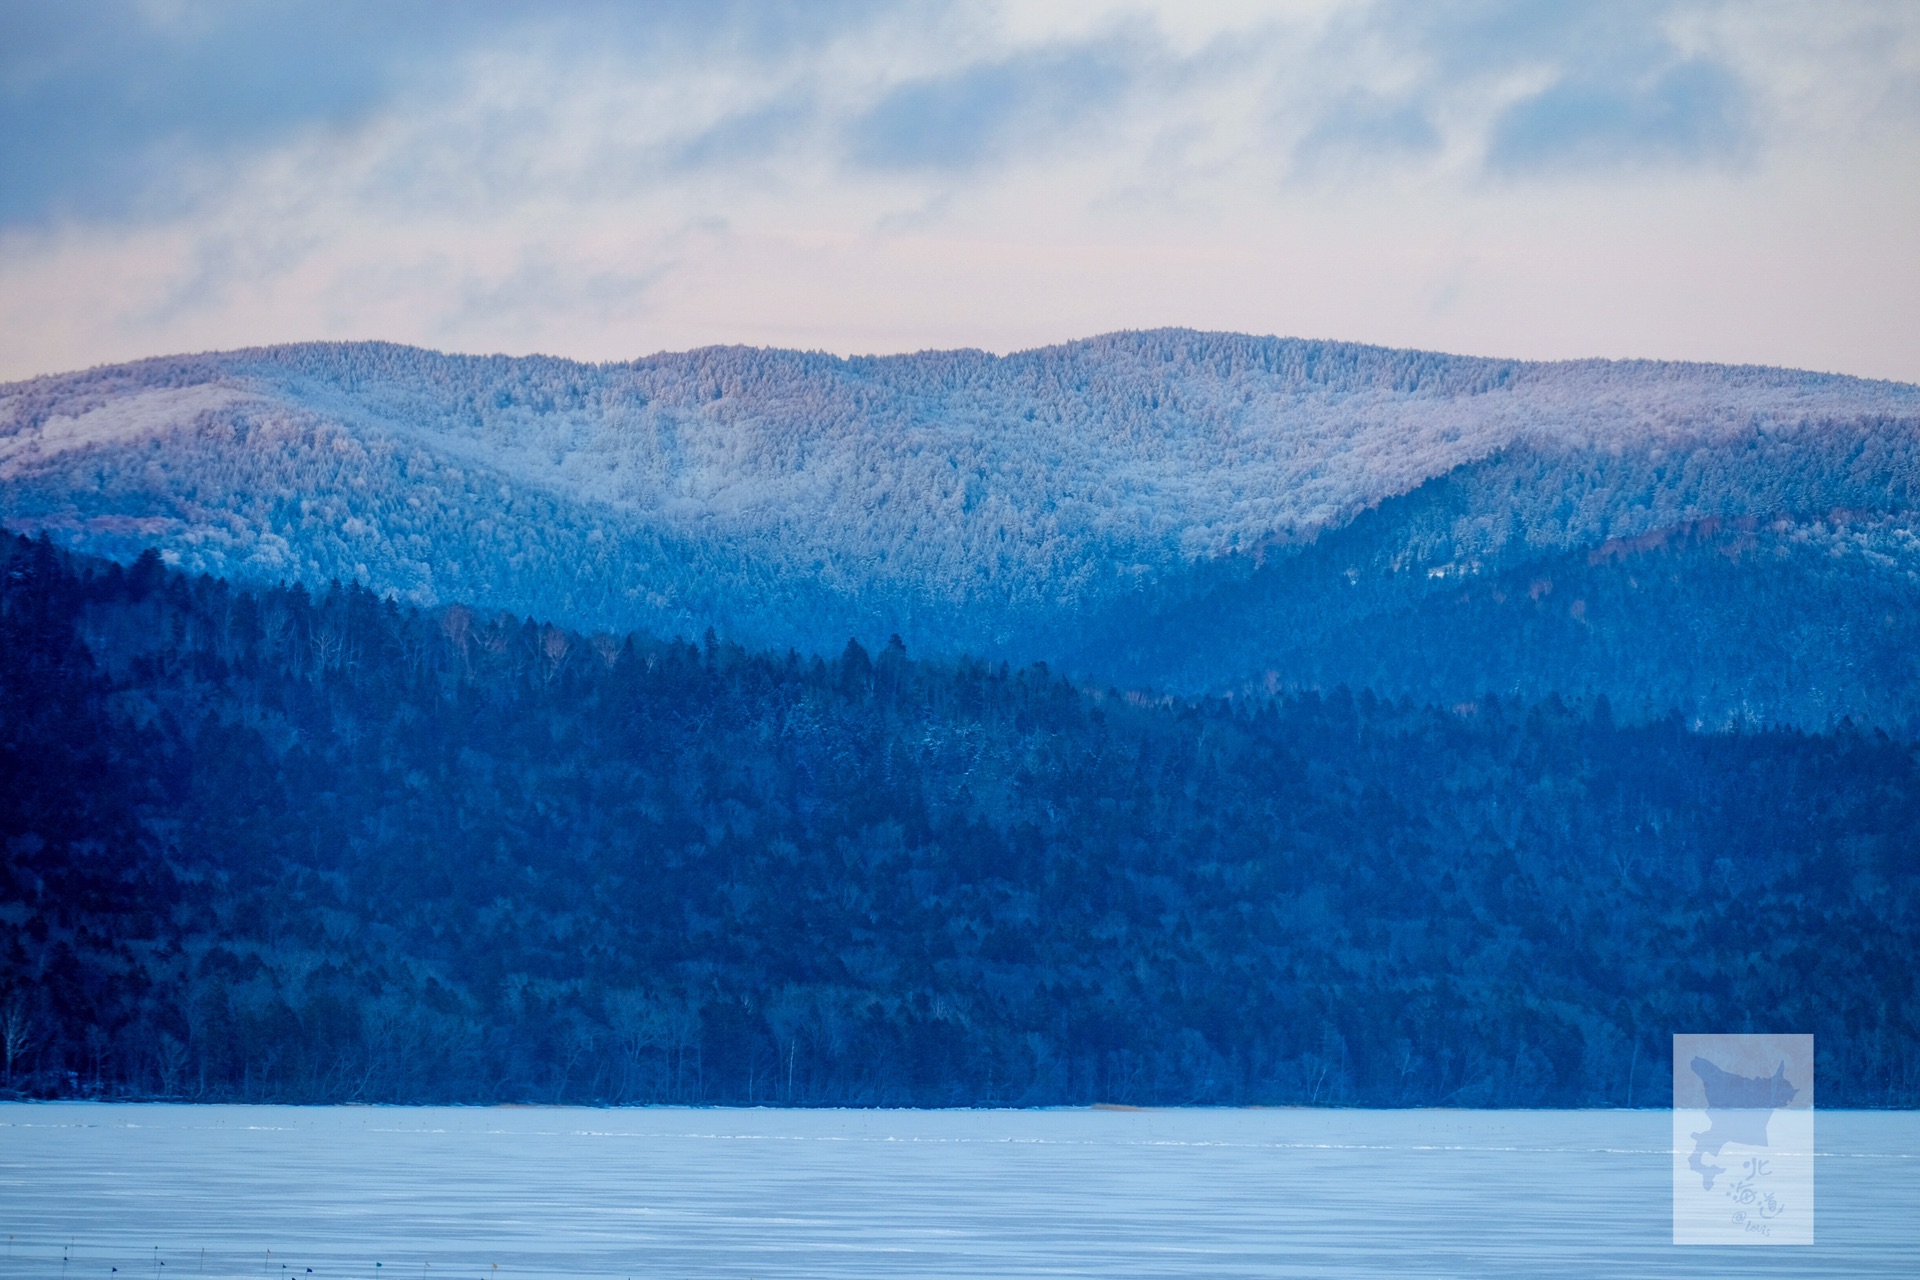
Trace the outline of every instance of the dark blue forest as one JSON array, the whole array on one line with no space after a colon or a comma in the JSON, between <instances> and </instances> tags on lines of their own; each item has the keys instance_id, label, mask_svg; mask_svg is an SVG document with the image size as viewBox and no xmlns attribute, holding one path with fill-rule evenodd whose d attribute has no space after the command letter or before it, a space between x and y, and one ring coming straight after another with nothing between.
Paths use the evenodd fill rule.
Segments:
<instances>
[{"instance_id":1,"label":"dark blue forest","mask_svg":"<svg viewBox=\"0 0 1920 1280\"><path fill-rule=\"evenodd\" d=\"M1825 1106L1920 1105L1914 957L1920 954L1920 763L1913 743L1874 729L1697 731L1678 715L1617 717L1604 699L1419 703L1352 689L1201 702L1075 686L1047 672L850 645L835 659L630 635L584 635L505 614L407 608L357 587L249 589L170 571L150 552L128 567L8 536L0 553L0 1007L6 1089L17 1095L299 1101L879 1104L1308 1103L1323 1105L1665 1105L1674 1031L1813 1031Z\"/></svg>"}]
</instances>

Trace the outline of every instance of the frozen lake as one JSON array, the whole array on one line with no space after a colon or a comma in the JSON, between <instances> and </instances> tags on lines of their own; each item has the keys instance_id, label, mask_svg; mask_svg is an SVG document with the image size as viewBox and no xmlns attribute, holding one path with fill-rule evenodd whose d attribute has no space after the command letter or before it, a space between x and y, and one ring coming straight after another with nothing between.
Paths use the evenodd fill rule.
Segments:
<instances>
[{"instance_id":1,"label":"frozen lake","mask_svg":"<svg viewBox=\"0 0 1920 1280\"><path fill-rule=\"evenodd\" d=\"M9 1237L0 1277L319 1277L739 1277L1222 1276L1913 1276L1920 1249L1920 1113L1818 1113L1818 1243L1811 1247L1677 1248L1670 1241L1669 1113L1255 1110L1078 1110L946 1112L650 1109L636 1110L0 1104L0 1229Z\"/></svg>"}]
</instances>

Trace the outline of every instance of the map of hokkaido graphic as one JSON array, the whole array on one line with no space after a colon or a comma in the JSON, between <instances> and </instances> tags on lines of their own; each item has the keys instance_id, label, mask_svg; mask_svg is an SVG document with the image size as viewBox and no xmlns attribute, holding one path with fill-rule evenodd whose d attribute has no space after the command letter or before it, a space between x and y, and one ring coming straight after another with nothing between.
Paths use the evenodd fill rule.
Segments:
<instances>
[{"instance_id":1,"label":"map of hokkaido graphic","mask_svg":"<svg viewBox=\"0 0 1920 1280\"><path fill-rule=\"evenodd\" d=\"M1814 1236L1813 1039L1810 1035L1753 1034L1676 1035L1673 1040L1674 1240L1676 1244L1812 1244Z\"/></svg>"},{"instance_id":2,"label":"map of hokkaido graphic","mask_svg":"<svg viewBox=\"0 0 1920 1280\"><path fill-rule=\"evenodd\" d=\"M1706 1156L1719 1157L1728 1142L1765 1148L1768 1144L1768 1126L1776 1109L1789 1105L1801 1091L1785 1078L1786 1064L1782 1060L1771 1077L1750 1077L1727 1072L1705 1057L1696 1055L1689 1063L1690 1070L1698 1077L1706 1094L1709 1128L1693 1135L1694 1145L1687 1166L1701 1176L1703 1189L1713 1190L1715 1178L1727 1171L1723 1167L1707 1163Z\"/></svg>"}]
</instances>

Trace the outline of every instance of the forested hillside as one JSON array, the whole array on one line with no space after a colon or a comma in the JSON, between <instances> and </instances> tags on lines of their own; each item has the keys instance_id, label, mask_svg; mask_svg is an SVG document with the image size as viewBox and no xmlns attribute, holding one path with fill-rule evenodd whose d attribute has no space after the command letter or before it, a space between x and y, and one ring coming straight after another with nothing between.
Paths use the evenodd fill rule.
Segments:
<instances>
[{"instance_id":1,"label":"forested hillside","mask_svg":"<svg viewBox=\"0 0 1920 1280\"><path fill-rule=\"evenodd\" d=\"M1845 717L1898 730L1915 714L1910 682L1890 691L1873 671L1920 595L1920 387L1771 369L1607 361L1542 364L1169 329L1114 335L1001 357L973 350L848 359L816 354L720 347L617 364L451 356L380 344L319 344L154 360L0 387L0 517L73 548L129 561L150 545L180 568L250 582L355 583L424 608L460 601L589 629L695 635L831 657L851 634L873 649L898 633L917 655L1047 663L1082 680L1195 694L1367 685L1389 695L1459 700L1486 688L1528 701L1565 688L1609 695L1624 716L1676 707L1697 723L1785 723L1825 731ZM1437 595L1469 581L1511 599L1508 579L1566 578L1566 566L1631 545L1644 561L1682 550L1649 573L1667 583L1659 600L1630 594L1574 630L1535 627L1524 650L1482 644L1485 619L1461 617ZM1819 632L1778 641L1803 657L1751 664L1727 639L1720 562L1689 551L1701 526L1753 530L1774 551L1776 525L1841 547L1830 574L1803 544L1768 589L1788 618L1820 613ZM1594 662L1597 651L1639 652L1677 619L1694 643L1682 665ZM1423 657L1352 666L1383 635ZM1849 603L1855 580L1869 580L1875 613ZM1217 631L1192 635L1192 616L1221 618Z\"/></svg>"},{"instance_id":2,"label":"forested hillside","mask_svg":"<svg viewBox=\"0 0 1920 1280\"><path fill-rule=\"evenodd\" d=\"M1422 559L1408 555L1409 544L1464 477L1451 476L1387 503L1312 545L1262 563L1232 562L1195 573L1180 592L1163 591L1093 617L1060 660L1068 667L1128 686L1266 693L1299 689L1368 688L1441 705L1472 700L1488 689L1521 700L1608 698L1618 716L1638 722L1678 712L1694 727L1836 726L1846 719L1920 741L1920 537L1910 519L1841 509L1805 516L1715 518L1668 525L1640 537L1607 539L1585 548L1477 554L1442 535Z\"/></svg>"},{"instance_id":3,"label":"forested hillside","mask_svg":"<svg viewBox=\"0 0 1920 1280\"><path fill-rule=\"evenodd\" d=\"M1920 953L1920 763L1911 744L1872 730L1696 732L1677 714L1624 722L1606 702L1483 696L1433 705L1351 691L1191 702L1074 686L1046 671L846 644L835 659L572 630L457 605L422 610L349 587L248 589L168 570L150 553L127 568L11 537L0 553L0 1011L7 1088L37 1096L150 1095L203 1099L869 1103L1244 1102L1494 1105L1663 1103L1674 1030L1808 1030L1819 1038L1822 1105L1920 1105L1914 956Z\"/></svg>"}]
</instances>

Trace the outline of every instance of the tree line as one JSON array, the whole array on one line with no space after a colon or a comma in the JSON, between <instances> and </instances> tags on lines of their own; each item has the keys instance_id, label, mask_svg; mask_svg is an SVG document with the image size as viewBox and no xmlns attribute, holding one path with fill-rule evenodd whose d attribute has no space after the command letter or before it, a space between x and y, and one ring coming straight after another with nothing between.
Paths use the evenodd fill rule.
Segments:
<instances>
[{"instance_id":1,"label":"tree line","mask_svg":"<svg viewBox=\"0 0 1920 1280\"><path fill-rule=\"evenodd\" d=\"M1920 936L1920 766L1911 743L1877 732L1693 731L1680 716L1617 722L1605 699L1418 703L1344 688L1201 702L1072 685L1040 666L914 660L899 643L825 657L638 635L588 634L462 607L416 610L356 587L249 589L173 571L150 553L127 567L9 536L0 552L0 1030L5 1089L22 1096L311 1101L875 1104L1306 1103L1329 1105L1662 1105L1673 1031L1812 1030L1828 1106L1920 1103L1912 962Z\"/></svg>"}]
</instances>

